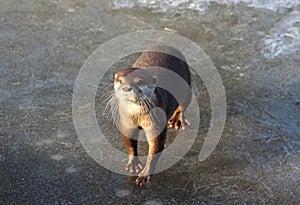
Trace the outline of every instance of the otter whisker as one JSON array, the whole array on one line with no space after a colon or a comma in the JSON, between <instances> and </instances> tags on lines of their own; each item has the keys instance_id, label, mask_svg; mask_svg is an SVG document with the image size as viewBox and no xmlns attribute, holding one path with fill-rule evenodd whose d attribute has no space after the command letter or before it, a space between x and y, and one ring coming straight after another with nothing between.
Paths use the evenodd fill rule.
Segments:
<instances>
[{"instance_id":1,"label":"otter whisker","mask_svg":"<svg viewBox=\"0 0 300 205\"><path fill-rule=\"evenodd\" d=\"M111 87L110 86L110 90L105 93L100 97L102 101L101 104L101 105L105 104L104 108L103 113L109 113L111 116L113 120L115 125L118 126L119 122L119 112L118 114L119 101L116 96L115 94L115 90L111 89Z\"/></svg>"},{"instance_id":2,"label":"otter whisker","mask_svg":"<svg viewBox=\"0 0 300 205\"><path fill-rule=\"evenodd\" d=\"M162 123L160 117L157 117L159 116L155 113L157 112L151 112L150 115L151 122L155 122ZM147 96L145 96L145 98L149 108L154 108L155 106L155 104L153 100L152 100ZM160 128L157 123L153 123L155 127L155 128L159 130ZM154 120L154 116L155 118L157 120Z\"/></svg>"},{"instance_id":3,"label":"otter whisker","mask_svg":"<svg viewBox=\"0 0 300 205\"><path fill-rule=\"evenodd\" d=\"M114 95L112 98L111 102L110 100L110 105L112 117L115 125L118 127L119 125L119 111L118 113L119 102L116 96Z\"/></svg>"},{"instance_id":4,"label":"otter whisker","mask_svg":"<svg viewBox=\"0 0 300 205\"><path fill-rule=\"evenodd\" d=\"M115 98L115 95L114 94L110 96L109 97L107 101L106 99L106 102L105 101L102 103L105 103L107 103L105 107L108 108L106 107L112 106L110 105L114 102Z\"/></svg>"},{"instance_id":5,"label":"otter whisker","mask_svg":"<svg viewBox=\"0 0 300 205\"><path fill-rule=\"evenodd\" d=\"M105 87L102 91L101 89L101 94L100 99L104 101L106 101L106 99L111 97L111 95L115 94L113 89L111 88L113 88L113 84L108 84L110 85L106 86Z\"/></svg>"},{"instance_id":6,"label":"otter whisker","mask_svg":"<svg viewBox=\"0 0 300 205\"><path fill-rule=\"evenodd\" d=\"M113 93L109 96L107 96L107 99L106 99L102 102L103 104L106 103L104 110L105 113L108 112L113 105L113 103L116 99L115 98L115 94Z\"/></svg>"},{"instance_id":7,"label":"otter whisker","mask_svg":"<svg viewBox=\"0 0 300 205\"><path fill-rule=\"evenodd\" d=\"M107 91L107 92L101 95L100 98L102 101L102 102L106 102L108 100L114 95L115 95L114 91Z\"/></svg>"},{"instance_id":8,"label":"otter whisker","mask_svg":"<svg viewBox=\"0 0 300 205\"><path fill-rule=\"evenodd\" d=\"M146 106L143 106L146 112L149 113L152 107L151 106L148 98L146 98L148 97L144 95L143 97L143 101L145 105Z\"/></svg>"},{"instance_id":9,"label":"otter whisker","mask_svg":"<svg viewBox=\"0 0 300 205\"><path fill-rule=\"evenodd\" d=\"M148 105L149 110L150 109L154 107L155 107L155 103L147 96L144 96L146 101L147 101Z\"/></svg>"},{"instance_id":10,"label":"otter whisker","mask_svg":"<svg viewBox=\"0 0 300 205\"><path fill-rule=\"evenodd\" d=\"M115 93L114 93L110 91L111 92L108 92L104 94L99 98L104 100L102 101L104 102L111 98Z\"/></svg>"},{"instance_id":11,"label":"otter whisker","mask_svg":"<svg viewBox=\"0 0 300 205\"><path fill-rule=\"evenodd\" d=\"M146 106L143 107L147 108L147 113L149 113L149 116L151 120L151 122L155 122L154 117L158 120L159 120L159 117L155 114L157 113L153 112L150 113L151 108L155 107L153 106L154 104L152 100L150 99L145 95L144 96L144 100L145 98L144 102ZM155 125L154 124L155 128L159 128Z\"/></svg>"}]
</instances>

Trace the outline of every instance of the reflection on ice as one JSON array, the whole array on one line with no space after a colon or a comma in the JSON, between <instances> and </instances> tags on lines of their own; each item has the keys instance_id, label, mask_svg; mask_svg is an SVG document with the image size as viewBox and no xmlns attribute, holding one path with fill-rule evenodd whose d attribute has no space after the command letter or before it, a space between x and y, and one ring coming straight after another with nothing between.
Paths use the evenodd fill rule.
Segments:
<instances>
[{"instance_id":1,"label":"reflection on ice","mask_svg":"<svg viewBox=\"0 0 300 205\"><path fill-rule=\"evenodd\" d=\"M160 11L164 11L178 9L186 9L197 10L201 12L205 12L208 10L208 6L212 3L225 4L229 5L234 4L244 3L252 7L260 8L264 8L272 10L276 10L279 8L290 8L295 7L300 5L300 1L288 0L217 0L161 0L114 0L114 6L117 8L126 8L141 7L153 9L157 9Z\"/></svg>"},{"instance_id":2,"label":"reflection on ice","mask_svg":"<svg viewBox=\"0 0 300 205\"><path fill-rule=\"evenodd\" d=\"M274 27L270 32L269 36L266 37L263 41L266 50L264 56L268 58L274 58L280 54L285 55L289 54L300 55L300 26L299 28L300 20L300 12L296 10L288 14L288 16L274 26Z\"/></svg>"}]
</instances>

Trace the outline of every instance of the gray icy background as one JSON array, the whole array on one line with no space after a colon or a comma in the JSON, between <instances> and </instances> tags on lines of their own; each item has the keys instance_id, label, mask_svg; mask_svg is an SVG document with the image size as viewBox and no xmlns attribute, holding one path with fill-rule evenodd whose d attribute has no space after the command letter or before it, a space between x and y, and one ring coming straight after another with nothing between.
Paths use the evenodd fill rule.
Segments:
<instances>
[{"instance_id":1,"label":"gray icy background","mask_svg":"<svg viewBox=\"0 0 300 205\"><path fill-rule=\"evenodd\" d=\"M118 0L112 1L50 0L0 0L0 137L1 141L0 164L1 177L0 204L300 204L300 59L300 2L291 0L224 0L220 1L162 0ZM200 108L202 122L196 142L188 154L173 167L154 176L151 185L142 189L134 186L134 178L116 174L103 168L92 159L80 143L74 129L71 110L73 89L78 72L89 55L103 43L121 34L144 29L163 30L179 34L197 43L210 57L218 70L225 86L228 106L226 125L221 140L212 155L205 162L199 162L197 158L209 125L210 109L209 97L201 80L194 76L193 87L196 91ZM124 151L123 144L111 122L103 121L105 127L115 135L111 142ZM130 60L124 59L120 64L129 66Z\"/></svg>"}]
</instances>

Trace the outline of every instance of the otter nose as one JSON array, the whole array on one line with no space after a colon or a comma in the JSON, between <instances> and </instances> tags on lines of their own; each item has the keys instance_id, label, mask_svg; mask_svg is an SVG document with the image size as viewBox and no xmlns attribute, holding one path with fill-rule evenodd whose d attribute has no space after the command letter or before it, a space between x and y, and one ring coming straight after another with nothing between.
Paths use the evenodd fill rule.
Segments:
<instances>
[{"instance_id":1,"label":"otter nose","mask_svg":"<svg viewBox=\"0 0 300 205\"><path fill-rule=\"evenodd\" d=\"M143 91L140 89L137 90L137 95L140 96L142 95Z\"/></svg>"},{"instance_id":2,"label":"otter nose","mask_svg":"<svg viewBox=\"0 0 300 205\"><path fill-rule=\"evenodd\" d=\"M128 92L132 90L132 88L128 86L124 86L123 88L122 86L122 90L126 92Z\"/></svg>"}]
</instances>

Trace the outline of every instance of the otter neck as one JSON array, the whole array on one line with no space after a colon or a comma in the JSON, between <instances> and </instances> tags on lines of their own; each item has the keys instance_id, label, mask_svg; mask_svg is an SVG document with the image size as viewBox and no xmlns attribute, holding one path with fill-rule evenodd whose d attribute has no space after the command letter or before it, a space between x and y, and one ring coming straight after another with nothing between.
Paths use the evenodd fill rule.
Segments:
<instances>
[{"instance_id":1,"label":"otter neck","mask_svg":"<svg viewBox=\"0 0 300 205\"><path fill-rule=\"evenodd\" d=\"M120 102L120 108L119 106L121 117L122 119L126 121L132 126L137 127L146 127L150 126L151 122L150 114L149 113L151 109L151 108L148 109L143 106L138 104L139 103L131 102Z\"/></svg>"}]
</instances>

